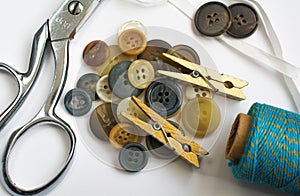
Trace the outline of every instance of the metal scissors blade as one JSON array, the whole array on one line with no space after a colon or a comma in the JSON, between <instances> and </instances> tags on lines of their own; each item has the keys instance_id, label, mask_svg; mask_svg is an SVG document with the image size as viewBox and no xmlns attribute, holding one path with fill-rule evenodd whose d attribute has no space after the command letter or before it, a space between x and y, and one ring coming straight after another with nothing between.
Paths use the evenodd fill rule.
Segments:
<instances>
[{"instance_id":1,"label":"metal scissors blade","mask_svg":"<svg viewBox=\"0 0 300 196\"><path fill-rule=\"evenodd\" d=\"M70 41L74 36L81 24L98 5L102 1L98 0L66 0L59 8L41 27L34 36L29 64L27 72L23 73L18 72L8 65L1 63L0 69L6 71L15 78L19 86L19 91L16 98L0 116L0 130L6 124L17 111L27 96L37 77L41 66L47 43L49 42L54 56L55 66L55 72L53 82L48 97L38 113L25 125L13 132L6 146L1 163L1 179L8 192L14 195L27 195L40 194L46 190L50 190L55 187L57 181L62 179L64 173L68 170L75 151L76 138L74 133L70 126L62 119L56 115L55 108L59 100L66 82L69 59L69 45ZM22 188L14 183L8 172L8 161L13 148L15 144L21 136L31 128L41 124L50 124L59 127L65 132L69 140L69 152L65 162L60 171L48 182L39 187L29 190Z\"/></svg>"},{"instance_id":2,"label":"metal scissors blade","mask_svg":"<svg viewBox=\"0 0 300 196\"><path fill-rule=\"evenodd\" d=\"M199 156L208 155L208 152L191 139L183 135L182 135L181 131L176 128L172 124L155 112L149 107L137 98L133 96L131 99L136 103L139 108L150 118L151 122L149 123L129 114L123 112L122 115L131 122L139 127L150 135L151 135L156 139L167 146L172 150L176 152L179 156L186 160L193 165L200 168L200 163L198 158Z\"/></svg>"}]
</instances>

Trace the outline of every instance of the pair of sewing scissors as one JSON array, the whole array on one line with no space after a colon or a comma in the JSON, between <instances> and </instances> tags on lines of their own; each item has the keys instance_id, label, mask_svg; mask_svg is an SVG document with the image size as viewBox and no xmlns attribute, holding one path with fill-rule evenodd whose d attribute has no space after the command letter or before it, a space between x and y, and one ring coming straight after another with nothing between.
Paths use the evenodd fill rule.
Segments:
<instances>
[{"instance_id":1,"label":"pair of sewing scissors","mask_svg":"<svg viewBox=\"0 0 300 196\"><path fill-rule=\"evenodd\" d=\"M162 70L158 70L157 73L173 78L186 82L193 85L200 86L209 90L215 93L220 94L232 99L239 100L245 100L246 98L241 89L249 84L248 82L234 77L226 74L221 74L217 71L182 59L166 53L163 53L162 56L163 60L167 61L169 64L173 65L181 71L179 72L175 72Z\"/></svg>"},{"instance_id":2,"label":"pair of sewing scissors","mask_svg":"<svg viewBox=\"0 0 300 196\"><path fill-rule=\"evenodd\" d=\"M69 45L70 41L78 30L88 17L103 0L66 0L58 9L41 27L34 36L28 70L26 73L21 73L9 66L3 63L0 64L0 70L8 72L16 81L18 85L18 94L14 100L3 113L0 114L0 130L5 126L24 101L36 80L40 70L47 43L49 43L54 54L55 66L55 73L52 85L47 99L40 110L32 120L12 133L5 149L1 163L2 167L1 172L1 179L6 189L13 195L27 195L38 194L45 190L51 190L55 185L57 180L62 179L64 172L68 169L74 155L76 140L75 134L71 128L66 122L56 115L55 108L59 100L66 82L67 76L69 52ZM50 124L58 127L64 130L69 140L70 147L67 158L61 170L50 181L39 187L29 190L25 190L17 186L12 180L8 170L8 162L12 149L20 137L31 128L41 124Z\"/></svg>"},{"instance_id":3,"label":"pair of sewing scissors","mask_svg":"<svg viewBox=\"0 0 300 196\"><path fill-rule=\"evenodd\" d=\"M131 98L134 103L142 110L149 119L150 122L139 119L139 118L124 112L121 113L124 117L150 135L176 153L185 160L196 167L200 167L199 157L210 154L208 152L195 142L186 136L183 135L181 131L164 118L162 117L141 101L137 98L133 96Z\"/></svg>"}]
</instances>

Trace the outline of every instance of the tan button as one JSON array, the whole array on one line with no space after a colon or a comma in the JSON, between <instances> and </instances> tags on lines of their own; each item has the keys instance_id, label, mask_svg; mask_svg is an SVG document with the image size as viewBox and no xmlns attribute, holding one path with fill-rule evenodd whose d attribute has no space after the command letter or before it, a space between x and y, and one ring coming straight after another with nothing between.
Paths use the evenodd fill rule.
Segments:
<instances>
[{"instance_id":1,"label":"tan button","mask_svg":"<svg viewBox=\"0 0 300 196\"><path fill-rule=\"evenodd\" d=\"M116 106L113 104L108 103L104 103L100 105L99 105L92 113L89 120L90 129L94 135L98 138L102 140L108 141L108 137L111 130L117 123L113 113L113 109L114 111Z\"/></svg>"},{"instance_id":2,"label":"tan button","mask_svg":"<svg viewBox=\"0 0 300 196\"><path fill-rule=\"evenodd\" d=\"M144 121L148 118L147 117L143 111L132 101L130 97L124 99L118 104L117 109L117 117L120 123L121 122L128 122L128 120L124 117L123 117L121 113L124 112L128 114L132 115Z\"/></svg>"},{"instance_id":3,"label":"tan button","mask_svg":"<svg viewBox=\"0 0 300 196\"><path fill-rule=\"evenodd\" d=\"M155 76L154 68L153 67L151 63L145 60L141 59L133 62L130 66L128 70L128 77L131 84L136 88L140 89L144 89L148 87L150 83L154 80Z\"/></svg>"},{"instance_id":4,"label":"tan button","mask_svg":"<svg viewBox=\"0 0 300 196\"><path fill-rule=\"evenodd\" d=\"M86 64L90 66L97 66L101 65L107 60L110 55L110 51L108 45L103 41L99 40L95 40L95 41L90 42L85 48L83 52L83 59Z\"/></svg>"},{"instance_id":5,"label":"tan button","mask_svg":"<svg viewBox=\"0 0 300 196\"><path fill-rule=\"evenodd\" d=\"M115 45L111 45L110 47L109 45L110 53L110 57L101 65L96 67L96 69L98 73L101 77L105 75L108 75L110 71L113 67L115 65L119 63L119 62L126 61L133 61L137 59L137 56L132 56L123 54L121 50L120 51L119 46Z\"/></svg>"},{"instance_id":6,"label":"tan button","mask_svg":"<svg viewBox=\"0 0 300 196\"><path fill-rule=\"evenodd\" d=\"M221 115L220 110L218 106L213 100L208 98L201 97L199 98L195 98L189 101L184 107L182 113L182 119L184 128L189 132L197 137L202 138L210 134L219 126Z\"/></svg>"},{"instance_id":7,"label":"tan button","mask_svg":"<svg viewBox=\"0 0 300 196\"><path fill-rule=\"evenodd\" d=\"M108 81L108 75L104 75L106 76L102 76L98 81L96 85L96 92L99 98L103 101L107 103L111 103L112 101L112 92L109 86Z\"/></svg>"},{"instance_id":8,"label":"tan button","mask_svg":"<svg viewBox=\"0 0 300 196\"><path fill-rule=\"evenodd\" d=\"M185 94L187 99L190 100L197 97L201 97L212 98L212 93L208 90L202 87L197 86L193 86L190 85L186 86L185 90Z\"/></svg>"},{"instance_id":9,"label":"tan button","mask_svg":"<svg viewBox=\"0 0 300 196\"><path fill-rule=\"evenodd\" d=\"M118 43L119 47L124 54L129 55L136 55L140 54L145 50L147 43L146 44L147 40L146 37L144 33L136 29L129 29L124 31L119 35L118 39Z\"/></svg>"},{"instance_id":10,"label":"tan button","mask_svg":"<svg viewBox=\"0 0 300 196\"><path fill-rule=\"evenodd\" d=\"M120 123L122 124L118 124L113 127L109 135L110 142L112 146L118 149L120 149L125 145L131 142L139 142L140 140L139 136L138 136L135 134L136 130L132 125L124 123Z\"/></svg>"}]
</instances>

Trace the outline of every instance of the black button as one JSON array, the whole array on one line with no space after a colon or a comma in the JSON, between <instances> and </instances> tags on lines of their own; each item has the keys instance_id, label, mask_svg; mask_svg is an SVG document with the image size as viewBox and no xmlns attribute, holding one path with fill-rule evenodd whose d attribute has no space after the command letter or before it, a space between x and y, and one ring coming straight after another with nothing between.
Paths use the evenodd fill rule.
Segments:
<instances>
[{"instance_id":1,"label":"black button","mask_svg":"<svg viewBox=\"0 0 300 196\"><path fill-rule=\"evenodd\" d=\"M143 53L142 53L137 57L140 59L144 59L148 61L152 61L154 62L161 61L161 57L162 53L166 53L171 47L171 45L165 41L157 39L153 40L151 40L147 42L147 46Z\"/></svg>"},{"instance_id":2,"label":"black button","mask_svg":"<svg viewBox=\"0 0 300 196\"><path fill-rule=\"evenodd\" d=\"M171 150L165 145L160 142L155 138L153 136L149 135L150 136L146 136L146 144L149 151L154 155L159 158L164 159L174 159L178 157L178 156L175 152ZM168 120L170 123L180 130L183 135L185 135L184 131L183 130L179 125L179 124L173 121L169 120Z\"/></svg>"},{"instance_id":3,"label":"black button","mask_svg":"<svg viewBox=\"0 0 300 196\"><path fill-rule=\"evenodd\" d=\"M128 69L130 65L133 62L129 61L122 61L115 65L110 71L108 80L109 86L113 93L113 94L122 99L133 96L139 96L142 92L142 90L141 89L137 89L130 84L128 77Z\"/></svg>"},{"instance_id":4,"label":"black button","mask_svg":"<svg viewBox=\"0 0 300 196\"><path fill-rule=\"evenodd\" d=\"M77 83L76 87L84 90L89 94L92 100L97 100L98 98L97 94L96 93L96 85L98 81L100 78L100 76L96 74L92 73L88 73L80 77Z\"/></svg>"},{"instance_id":5,"label":"black button","mask_svg":"<svg viewBox=\"0 0 300 196\"><path fill-rule=\"evenodd\" d=\"M105 141L109 141L109 139L108 138L111 130L117 123L116 119L115 118L114 113L116 110L116 105L114 104L108 103L104 103L100 105L99 105L92 113L89 120L90 129L95 136L100 139Z\"/></svg>"},{"instance_id":6,"label":"black button","mask_svg":"<svg viewBox=\"0 0 300 196\"><path fill-rule=\"evenodd\" d=\"M231 21L231 14L227 6L220 2L213 2L215 1L206 3L200 7L197 11L194 19L195 25L198 31L203 34L209 36L218 36L224 33L229 28Z\"/></svg>"},{"instance_id":7,"label":"black button","mask_svg":"<svg viewBox=\"0 0 300 196\"><path fill-rule=\"evenodd\" d=\"M188 61L191 62L198 64L200 64L200 60L199 56L195 50L189 46L185 45L177 45L169 49L167 53L177 57Z\"/></svg>"},{"instance_id":8,"label":"black button","mask_svg":"<svg viewBox=\"0 0 300 196\"><path fill-rule=\"evenodd\" d=\"M146 91L145 97L145 101L147 105L160 115L163 116L170 116L174 114L178 111L182 104L183 97L181 89L179 85L175 82L169 79L164 78L166 79L160 79L155 81L150 84Z\"/></svg>"},{"instance_id":9,"label":"black button","mask_svg":"<svg viewBox=\"0 0 300 196\"><path fill-rule=\"evenodd\" d=\"M253 34L257 28L259 19L257 13L254 8L253 8L249 5L241 3L237 3L229 6L232 16L232 22L230 27L227 31L228 34L234 37L239 38L244 38L249 36Z\"/></svg>"},{"instance_id":10,"label":"black button","mask_svg":"<svg viewBox=\"0 0 300 196\"><path fill-rule=\"evenodd\" d=\"M136 172L141 170L147 165L149 156L147 150L142 144L136 143L128 143L120 150L119 157L119 162L122 168L127 171L132 172Z\"/></svg>"},{"instance_id":11,"label":"black button","mask_svg":"<svg viewBox=\"0 0 300 196\"><path fill-rule=\"evenodd\" d=\"M66 109L71 115L76 116L81 116L87 113L88 113L91 108L92 104L92 101L88 93L85 91L81 89L76 88L69 91L65 96L64 100L64 104Z\"/></svg>"}]
</instances>

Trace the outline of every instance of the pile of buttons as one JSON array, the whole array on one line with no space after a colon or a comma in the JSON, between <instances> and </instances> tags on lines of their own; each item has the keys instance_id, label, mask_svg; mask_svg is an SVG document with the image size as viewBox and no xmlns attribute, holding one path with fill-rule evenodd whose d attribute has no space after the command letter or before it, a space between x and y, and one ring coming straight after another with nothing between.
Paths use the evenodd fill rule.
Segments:
<instances>
[{"instance_id":1,"label":"pile of buttons","mask_svg":"<svg viewBox=\"0 0 300 196\"><path fill-rule=\"evenodd\" d=\"M258 17L257 13L254 8L247 4L243 3L237 3L233 4L228 7L222 3L213 1L203 4L197 11L194 20L195 25L197 30L201 33L208 36L218 36L226 32L229 35L236 38L244 38L249 36L253 34L257 28L258 24Z\"/></svg>"},{"instance_id":2,"label":"pile of buttons","mask_svg":"<svg viewBox=\"0 0 300 196\"><path fill-rule=\"evenodd\" d=\"M178 155L150 135L146 135L142 130L128 121L122 114L124 112L134 116L146 122L148 118L138 106L132 101L131 96L137 97L141 100L154 111L166 119L181 131L184 136L186 130L192 135L199 138L203 138L210 134L218 127L220 120L220 109L213 99L213 94L208 90L201 87L188 85L178 81L156 73L157 70L171 70L175 72L181 72L177 68L162 59L162 53L167 53L200 65L200 59L196 51L188 45L178 45L172 46L164 40L157 39L147 40L145 27L139 21L130 21L123 25L119 32L117 44L108 46L104 41L96 40L89 43L85 48L83 52L83 59L86 64L94 68L98 73L88 73L81 76L78 81L75 88L68 92L65 97L65 105L68 112L72 115L77 116L81 116L88 113L92 106L92 101L100 100L99 104L91 113L89 120L89 127L94 136L101 141L109 142L114 148L119 150L119 163L121 167L127 171L134 172L142 170L146 165L148 161L148 150L155 156L162 159L175 159ZM179 121L182 121L183 127L181 127ZM148 148L144 147L144 142Z\"/></svg>"}]
</instances>

